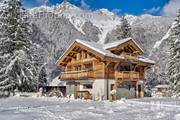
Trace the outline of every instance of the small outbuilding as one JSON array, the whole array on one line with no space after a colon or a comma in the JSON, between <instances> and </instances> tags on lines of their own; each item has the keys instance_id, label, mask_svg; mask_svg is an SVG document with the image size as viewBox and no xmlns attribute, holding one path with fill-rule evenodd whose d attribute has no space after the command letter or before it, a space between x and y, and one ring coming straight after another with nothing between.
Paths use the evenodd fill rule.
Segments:
<instances>
[{"instance_id":1,"label":"small outbuilding","mask_svg":"<svg viewBox=\"0 0 180 120\"><path fill-rule=\"evenodd\" d=\"M66 96L66 82L62 81L61 80L59 77L59 76L55 78L51 81L49 81L46 87L46 93L50 96L58 96L59 97Z\"/></svg>"},{"instance_id":2,"label":"small outbuilding","mask_svg":"<svg viewBox=\"0 0 180 120\"><path fill-rule=\"evenodd\" d=\"M161 97L166 96L167 91L170 89L170 85L163 84L165 85L159 85L155 86L155 88L153 90L152 96L155 97Z\"/></svg>"}]
</instances>

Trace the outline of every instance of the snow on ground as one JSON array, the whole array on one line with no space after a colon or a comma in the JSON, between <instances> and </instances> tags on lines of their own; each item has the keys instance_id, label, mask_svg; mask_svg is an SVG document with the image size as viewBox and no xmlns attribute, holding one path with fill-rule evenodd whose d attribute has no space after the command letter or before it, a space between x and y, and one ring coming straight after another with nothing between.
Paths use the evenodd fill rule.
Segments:
<instances>
[{"instance_id":1,"label":"snow on ground","mask_svg":"<svg viewBox=\"0 0 180 120\"><path fill-rule=\"evenodd\" d=\"M75 100L71 100L59 98L42 98L22 97L12 97L5 99L0 99L0 120L90 120L94 119L99 120L180 120L180 99L160 98L151 98L128 100L122 101L124 100L114 102L102 101L91 101Z\"/></svg>"}]
</instances>

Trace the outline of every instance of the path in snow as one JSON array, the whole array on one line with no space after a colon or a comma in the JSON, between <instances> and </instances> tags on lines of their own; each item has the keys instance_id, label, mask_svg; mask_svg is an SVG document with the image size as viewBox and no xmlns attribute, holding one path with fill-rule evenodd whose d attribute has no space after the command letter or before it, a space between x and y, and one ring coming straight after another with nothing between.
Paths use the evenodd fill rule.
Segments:
<instances>
[{"instance_id":1,"label":"path in snow","mask_svg":"<svg viewBox=\"0 0 180 120\"><path fill-rule=\"evenodd\" d=\"M99 120L180 120L180 99L168 99L170 98L162 99L156 99L152 98L140 99L121 101L112 102L104 101L90 101L76 100L72 100L52 98L32 98L14 97L4 99L0 99L0 120L90 120L94 119Z\"/></svg>"}]
</instances>

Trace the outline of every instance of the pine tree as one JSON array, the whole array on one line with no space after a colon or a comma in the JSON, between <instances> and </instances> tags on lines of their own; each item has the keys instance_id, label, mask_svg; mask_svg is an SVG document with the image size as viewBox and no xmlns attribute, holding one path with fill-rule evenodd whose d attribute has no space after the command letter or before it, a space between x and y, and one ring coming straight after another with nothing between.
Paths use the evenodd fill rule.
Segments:
<instances>
[{"instance_id":1,"label":"pine tree","mask_svg":"<svg viewBox=\"0 0 180 120\"><path fill-rule=\"evenodd\" d=\"M117 29L119 36L117 37L120 41L120 39L124 39L130 37L131 37L132 33L131 35L131 28L126 18L123 16L121 20L121 25L119 25L118 24Z\"/></svg>"},{"instance_id":2,"label":"pine tree","mask_svg":"<svg viewBox=\"0 0 180 120\"><path fill-rule=\"evenodd\" d=\"M45 56L47 55L47 51L44 50L40 45L34 44L33 44L30 51L31 51L31 55L33 56L33 63L35 67L36 65L37 75L36 73L36 78L33 80L35 80L34 82L37 90L41 87L43 87L45 85L46 81L47 74L46 73L46 61L47 61Z\"/></svg>"},{"instance_id":3,"label":"pine tree","mask_svg":"<svg viewBox=\"0 0 180 120\"><path fill-rule=\"evenodd\" d=\"M171 30L171 34L169 40L170 38L170 48L169 65L168 71L169 77L169 82L172 88L171 91L171 95L178 97L180 97L180 9L179 11L176 18L172 28Z\"/></svg>"},{"instance_id":4,"label":"pine tree","mask_svg":"<svg viewBox=\"0 0 180 120\"><path fill-rule=\"evenodd\" d=\"M5 54L7 55L0 55L0 93L1 91L0 95L2 95L5 90L9 90L11 87L11 82L10 82L8 78L7 80L7 74L6 74L7 72L5 68L4 67L8 65L4 64L5 63L5 59L8 59L10 56L10 54ZM0 42L0 47L2 44L2 40L6 38L4 38L4 33L3 29L4 25L3 24L5 23L0 22L0 29L1 27L0 32L0 39L1 37ZM1 22L3 19L2 19L4 16L5 11L6 7L6 6L1 5L0 14L0 18Z\"/></svg>"},{"instance_id":5,"label":"pine tree","mask_svg":"<svg viewBox=\"0 0 180 120\"><path fill-rule=\"evenodd\" d=\"M46 85L47 81L47 75L45 65L47 64L42 65L39 69L38 76L37 78L38 80L37 86L37 90L39 90L40 87L44 87Z\"/></svg>"},{"instance_id":6,"label":"pine tree","mask_svg":"<svg viewBox=\"0 0 180 120\"><path fill-rule=\"evenodd\" d=\"M27 20L27 13L21 6L21 1L19 0L10 0L5 3L4 7L5 8L0 11L0 26L1 30L0 41L0 56L2 56L0 60L1 67L0 70L0 91L11 91L9 90L14 88L12 87L18 87L23 91L30 91L33 79L34 79L36 71L32 63L32 56L30 56L29 52L29 48L31 45L30 34L31 34L30 30L30 26Z\"/></svg>"}]
</instances>

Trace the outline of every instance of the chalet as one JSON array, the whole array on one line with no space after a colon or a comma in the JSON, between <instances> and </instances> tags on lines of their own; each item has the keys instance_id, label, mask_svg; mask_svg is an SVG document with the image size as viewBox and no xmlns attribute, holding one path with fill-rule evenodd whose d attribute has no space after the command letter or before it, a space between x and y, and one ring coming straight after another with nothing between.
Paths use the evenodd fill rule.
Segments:
<instances>
[{"instance_id":1,"label":"chalet","mask_svg":"<svg viewBox=\"0 0 180 120\"><path fill-rule=\"evenodd\" d=\"M99 43L80 40L79 39L75 40L58 60L55 64L59 67L63 67L65 72L60 73L60 78L64 81L66 81L66 94L73 94L76 98L80 97L80 93L88 93L83 96L90 94L92 99L109 99L112 97L115 99L123 97L131 98L132 97L143 97L144 95L143 85L145 78L144 74L146 70L150 68L155 62L149 59L142 56L144 52L136 42L132 38L122 39L122 40L109 43L105 44L101 44ZM113 93L113 90L116 90L115 93ZM113 97L112 94L116 94Z\"/></svg>"}]
</instances>

